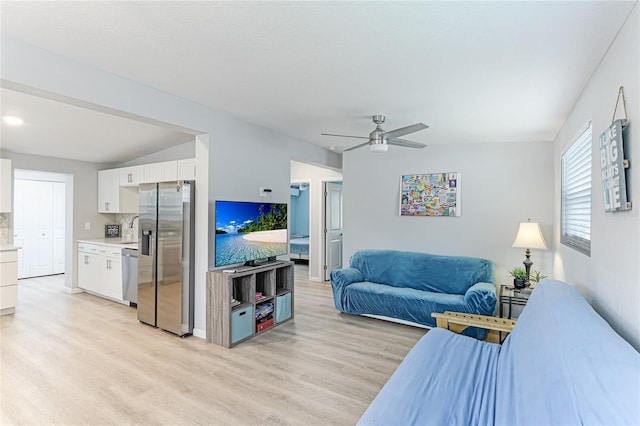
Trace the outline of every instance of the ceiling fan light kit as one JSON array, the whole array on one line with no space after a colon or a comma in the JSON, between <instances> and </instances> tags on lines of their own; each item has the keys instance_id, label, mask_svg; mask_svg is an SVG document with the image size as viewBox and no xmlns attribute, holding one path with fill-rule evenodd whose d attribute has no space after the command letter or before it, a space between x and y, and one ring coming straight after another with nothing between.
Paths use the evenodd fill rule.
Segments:
<instances>
[{"instance_id":1,"label":"ceiling fan light kit","mask_svg":"<svg viewBox=\"0 0 640 426\"><path fill-rule=\"evenodd\" d=\"M374 144L370 145L370 151L376 153L380 153L389 151L388 150L388 145L385 143L382 143L378 144Z\"/></svg>"},{"instance_id":2,"label":"ceiling fan light kit","mask_svg":"<svg viewBox=\"0 0 640 426\"><path fill-rule=\"evenodd\" d=\"M399 137L425 129L430 127L422 123L418 123L390 131L386 131L382 129L381 125L385 120L385 115L372 115L372 121L376 124L376 128L369 134L369 137L335 134L322 133L322 135L327 136L347 137L352 138L368 139L369 141L344 150L345 152L357 149L369 145L371 152L387 152L389 145L393 145L412 148L421 149L427 146L426 144L400 139Z\"/></svg>"}]
</instances>

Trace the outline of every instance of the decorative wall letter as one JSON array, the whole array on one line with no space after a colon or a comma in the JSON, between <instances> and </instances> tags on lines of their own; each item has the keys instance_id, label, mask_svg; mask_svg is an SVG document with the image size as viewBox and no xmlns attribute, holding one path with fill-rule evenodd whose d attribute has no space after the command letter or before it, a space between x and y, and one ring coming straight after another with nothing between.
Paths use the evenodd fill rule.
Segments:
<instances>
[{"instance_id":1,"label":"decorative wall letter","mask_svg":"<svg viewBox=\"0 0 640 426\"><path fill-rule=\"evenodd\" d=\"M624 149L622 133L622 124L623 120L617 120L599 136L600 141L599 146L601 157L601 174L603 189L605 212L611 212L631 210L631 204L628 200L627 189L625 175L625 169L628 168L628 161L624 159Z\"/></svg>"}]
</instances>

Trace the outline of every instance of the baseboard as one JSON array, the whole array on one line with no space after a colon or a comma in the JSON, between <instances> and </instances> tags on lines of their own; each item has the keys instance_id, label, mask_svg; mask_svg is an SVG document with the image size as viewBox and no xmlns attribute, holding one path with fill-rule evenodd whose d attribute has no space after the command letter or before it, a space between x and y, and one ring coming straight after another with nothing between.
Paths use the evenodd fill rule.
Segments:
<instances>
[{"instance_id":1,"label":"baseboard","mask_svg":"<svg viewBox=\"0 0 640 426\"><path fill-rule=\"evenodd\" d=\"M207 340L206 339L206 330L198 329L194 328L193 331L192 335L199 338Z\"/></svg>"},{"instance_id":2,"label":"baseboard","mask_svg":"<svg viewBox=\"0 0 640 426\"><path fill-rule=\"evenodd\" d=\"M0 316L15 314L15 307L9 307L11 308L7 308L0 310Z\"/></svg>"},{"instance_id":3,"label":"baseboard","mask_svg":"<svg viewBox=\"0 0 640 426\"><path fill-rule=\"evenodd\" d=\"M78 287L74 288L69 288L65 286L64 289L65 292L70 294L74 294L83 293L84 291L84 290Z\"/></svg>"},{"instance_id":4,"label":"baseboard","mask_svg":"<svg viewBox=\"0 0 640 426\"><path fill-rule=\"evenodd\" d=\"M366 314L362 314L362 316L378 319L410 326L426 329L428 330L432 328L432 327L417 323L400 319L389 317L377 315Z\"/></svg>"}]
</instances>

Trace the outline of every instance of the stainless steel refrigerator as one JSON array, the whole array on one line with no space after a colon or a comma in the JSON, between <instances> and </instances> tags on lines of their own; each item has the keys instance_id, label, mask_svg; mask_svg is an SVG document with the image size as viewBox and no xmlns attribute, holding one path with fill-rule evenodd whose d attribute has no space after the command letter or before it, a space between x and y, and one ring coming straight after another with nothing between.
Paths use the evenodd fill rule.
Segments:
<instances>
[{"instance_id":1,"label":"stainless steel refrigerator","mask_svg":"<svg viewBox=\"0 0 640 426\"><path fill-rule=\"evenodd\" d=\"M194 281L193 255L194 245L194 182L189 181L142 184L139 187L138 288L137 316L139 321L163 329L181 336L192 334L193 329Z\"/></svg>"}]
</instances>

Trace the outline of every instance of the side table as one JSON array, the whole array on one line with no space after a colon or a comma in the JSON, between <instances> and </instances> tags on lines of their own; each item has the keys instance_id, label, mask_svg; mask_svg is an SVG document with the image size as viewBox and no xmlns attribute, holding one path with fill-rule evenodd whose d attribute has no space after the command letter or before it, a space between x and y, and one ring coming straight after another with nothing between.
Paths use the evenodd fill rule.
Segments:
<instances>
[{"instance_id":1,"label":"side table","mask_svg":"<svg viewBox=\"0 0 640 426\"><path fill-rule=\"evenodd\" d=\"M505 306L508 306L508 319L512 319L513 306L526 306L532 291L531 287L520 289L507 285L501 285L499 300L500 305L499 308L499 316L504 319L504 310Z\"/></svg>"}]
</instances>

